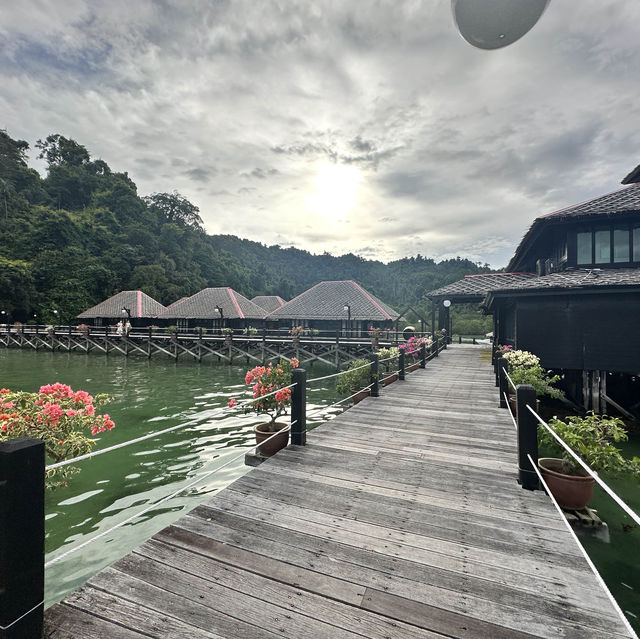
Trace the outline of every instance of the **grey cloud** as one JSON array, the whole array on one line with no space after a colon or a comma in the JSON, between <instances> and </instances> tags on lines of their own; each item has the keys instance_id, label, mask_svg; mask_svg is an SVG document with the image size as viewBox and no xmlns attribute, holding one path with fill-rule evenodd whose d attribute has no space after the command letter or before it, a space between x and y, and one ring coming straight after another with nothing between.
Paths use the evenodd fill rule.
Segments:
<instances>
[{"instance_id":1,"label":"grey cloud","mask_svg":"<svg viewBox=\"0 0 640 639\"><path fill-rule=\"evenodd\" d=\"M192 180L198 182L207 182L217 175L217 169L210 167L196 167L183 172L183 175L187 176Z\"/></svg>"}]
</instances>

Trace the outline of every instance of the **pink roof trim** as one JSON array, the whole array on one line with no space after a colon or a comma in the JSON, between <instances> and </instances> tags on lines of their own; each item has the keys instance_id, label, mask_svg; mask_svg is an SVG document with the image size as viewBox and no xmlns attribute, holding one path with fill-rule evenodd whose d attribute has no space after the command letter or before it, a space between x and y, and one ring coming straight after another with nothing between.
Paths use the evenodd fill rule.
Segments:
<instances>
[{"instance_id":1,"label":"pink roof trim","mask_svg":"<svg viewBox=\"0 0 640 639\"><path fill-rule=\"evenodd\" d=\"M386 318L391 320L392 318L362 287L361 287L354 281L350 281L353 286L358 290L378 309Z\"/></svg>"},{"instance_id":2,"label":"pink roof trim","mask_svg":"<svg viewBox=\"0 0 640 639\"><path fill-rule=\"evenodd\" d=\"M136 316L141 318L142 314L142 292L140 291L136 291Z\"/></svg>"},{"instance_id":3,"label":"pink roof trim","mask_svg":"<svg viewBox=\"0 0 640 639\"><path fill-rule=\"evenodd\" d=\"M229 295L240 318L245 318L245 316L241 309L241 308L236 298L233 290L229 287L226 288L226 289Z\"/></svg>"}]
</instances>

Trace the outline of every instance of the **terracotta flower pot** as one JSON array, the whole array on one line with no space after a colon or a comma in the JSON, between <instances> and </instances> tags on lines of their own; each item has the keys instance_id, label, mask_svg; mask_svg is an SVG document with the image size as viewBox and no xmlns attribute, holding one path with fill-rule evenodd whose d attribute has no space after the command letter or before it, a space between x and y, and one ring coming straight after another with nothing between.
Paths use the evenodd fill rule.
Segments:
<instances>
[{"instance_id":1,"label":"terracotta flower pot","mask_svg":"<svg viewBox=\"0 0 640 639\"><path fill-rule=\"evenodd\" d=\"M257 452L265 457L269 457L288 445L289 438L290 424L276 423L276 428L279 433L265 444L257 448ZM268 431L269 423L262 423L255 426L254 430L256 437L256 443L259 444L275 434Z\"/></svg>"},{"instance_id":2,"label":"terracotta flower pot","mask_svg":"<svg viewBox=\"0 0 640 639\"><path fill-rule=\"evenodd\" d=\"M398 377L397 372L396 374L395 374L385 377L383 384L385 386L387 386L396 381L397 381Z\"/></svg>"},{"instance_id":3,"label":"terracotta flower pot","mask_svg":"<svg viewBox=\"0 0 640 639\"><path fill-rule=\"evenodd\" d=\"M584 508L592 497L595 481L592 477L586 474L582 475L567 475L562 472L563 464L562 459L548 458L539 458L538 463L539 469L553 496L561 507L568 510L580 510Z\"/></svg>"},{"instance_id":4,"label":"terracotta flower pot","mask_svg":"<svg viewBox=\"0 0 640 639\"><path fill-rule=\"evenodd\" d=\"M417 370L420 368L420 364L418 363L414 363L409 366L409 371L412 372Z\"/></svg>"},{"instance_id":5,"label":"terracotta flower pot","mask_svg":"<svg viewBox=\"0 0 640 639\"><path fill-rule=\"evenodd\" d=\"M360 391L354 395L353 399L353 403L354 405L358 403L370 395L370 391L369 389L365 389Z\"/></svg>"}]
</instances>

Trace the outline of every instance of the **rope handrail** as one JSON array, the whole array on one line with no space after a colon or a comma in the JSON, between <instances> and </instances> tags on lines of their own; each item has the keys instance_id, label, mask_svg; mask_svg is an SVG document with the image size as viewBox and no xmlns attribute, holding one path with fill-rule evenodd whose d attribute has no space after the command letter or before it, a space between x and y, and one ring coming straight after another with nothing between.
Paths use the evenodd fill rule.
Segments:
<instances>
[{"instance_id":1,"label":"rope handrail","mask_svg":"<svg viewBox=\"0 0 640 639\"><path fill-rule=\"evenodd\" d=\"M530 463L550 498L554 506L561 516L587 563L593 572L596 579L607 595L615 609L623 621L626 628L630 633L632 638L638 639L638 636L633 629L631 625L596 568L588 554L580 542L575 532L564 515L562 509L557 502L544 479L541 473L530 454L526 454Z\"/></svg>"},{"instance_id":2,"label":"rope handrail","mask_svg":"<svg viewBox=\"0 0 640 639\"><path fill-rule=\"evenodd\" d=\"M106 448L91 452L66 460L49 465L45 467L45 471L49 471L97 456L149 439L177 430L197 424L199 420L189 420L189 421L158 431L153 432ZM258 398L244 400L235 405L234 408L243 408L259 399L263 399L274 395L282 390L289 388L293 388L296 384L292 384L278 389L268 394L263 395ZM211 418L225 413L229 410L228 407L220 407L209 417Z\"/></svg>"},{"instance_id":3,"label":"rope handrail","mask_svg":"<svg viewBox=\"0 0 640 639\"><path fill-rule=\"evenodd\" d=\"M506 369L503 366L502 370L504 373L506 377L506 378L513 389L515 392L517 389L517 388L515 384L509 375Z\"/></svg>"},{"instance_id":4,"label":"rope handrail","mask_svg":"<svg viewBox=\"0 0 640 639\"><path fill-rule=\"evenodd\" d=\"M315 382L322 381L343 375L346 373L355 371L371 366L371 362L368 362L365 364L352 369L348 369L332 374L320 377L318 377L307 380L307 384Z\"/></svg>"},{"instance_id":5,"label":"rope handrail","mask_svg":"<svg viewBox=\"0 0 640 639\"><path fill-rule=\"evenodd\" d=\"M507 393L503 393L508 411L514 425L514 427L517 432L518 428L517 422L508 400L508 396Z\"/></svg>"},{"instance_id":6,"label":"rope handrail","mask_svg":"<svg viewBox=\"0 0 640 639\"><path fill-rule=\"evenodd\" d=\"M599 477L597 473L590 468L555 432L537 413L528 403L525 407L531 412L538 421L558 442L575 460L601 487L633 520L636 524L640 525L640 517Z\"/></svg>"},{"instance_id":7,"label":"rope handrail","mask_svg":"<svg viewBox=\"0 0 640 639\"><path fill-rule=\"evenodd\" d=\"M102 532L48 561L44 565L45 569L61 561L65 558L103 537L168 501L182 492L190 488L204 479L219 471L245 456L247 452L258 448L278 435L283 431L277 431L261 442L243 451L240 455L234 457L224 464L200 476L193 481L132 515L126 519L113 526L107 530ZM298 422L294 421L287 427L289 428Z\"/></svg>"},{"instance_id":8,"label":"rope handrail","mask_svg":"<svg viewBox=\"0 0 640 639\"><path fill-rule=\"evenodd\" d=\"M373 383L360 389L351 395L347 397L333 403L327 406L316 408L313 414L320 412L328 410L341 404L353 398L361 392L372 388L374 384Z\"/></svg>"}]
</instances>

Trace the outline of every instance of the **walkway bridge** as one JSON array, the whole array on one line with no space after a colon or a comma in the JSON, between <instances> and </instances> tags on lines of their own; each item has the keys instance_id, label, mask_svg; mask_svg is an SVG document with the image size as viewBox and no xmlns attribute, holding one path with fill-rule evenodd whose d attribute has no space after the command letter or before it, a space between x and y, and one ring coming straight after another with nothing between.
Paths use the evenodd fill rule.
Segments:
<instances>
[{"instance_id":1,"label":"walkway bridge","mask_svg":"<svg viewBox=\"0 0 640 639\"><path fill-rule=\"evenodd\" d=\"M138 637L343 639L361 637L383 639L455 637L464 638L616 638L631 637L582 555L564 521L543 491L527 491L518 486L516 438L508 412L500 409L491 366L482 360L480 347L452 346L420 371L386 388L380 398L369 398L308 434L307 445L285 449L158 534L45 613L48 638L118 639Z\"/></svg>"}]
</instances>

